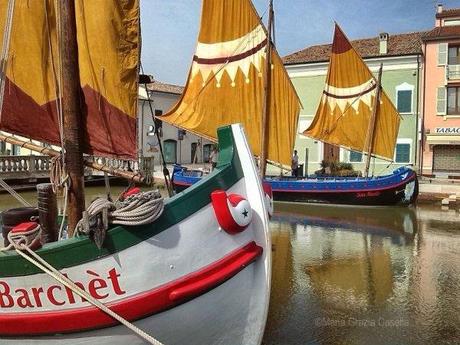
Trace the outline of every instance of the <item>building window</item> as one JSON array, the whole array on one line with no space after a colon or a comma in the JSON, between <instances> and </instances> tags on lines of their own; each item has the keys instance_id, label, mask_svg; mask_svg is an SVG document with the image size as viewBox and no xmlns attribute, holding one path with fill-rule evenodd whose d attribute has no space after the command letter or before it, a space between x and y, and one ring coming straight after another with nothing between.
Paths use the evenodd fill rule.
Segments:
<instances>
[{"instance_id":1,"label":"building window","mask_svg":"<svg viewBox=\"0 0 460 345\"><path fill-rule=\"evenodd\" d=\"M410 146L412 146L408 143L397 143L396 145L395 162L398 163L410 163Z\"/></svg>"},{"instance_id":2,"label":"building window","mask_svg":"<svg viewBox=\"0 0 460 345\"><path fill-rule=\"evenodd\" d=\"M397 108L398 112L403 113L411 113L412 111L412 90L399 90L397 96Z\"/></svg>"},{"instance_id":3,"label":"building window","mask_svg":"<svg viewBox=\"0 0 460 345\"><path fill-rule=\"evenodd\" d=\"M460 64L460 46L449 46L448 51L448 64L451 65L455 65Z\"/></svg>"},{"instance_id":4,"label":"building window","mask_svg":"<svg viewBox=\"0 0 460 345\"><path fill-rule=\"evenodd\" d=\"M448 87L447 90L447 114L460 114L460 87Z\"/></svg>"},{"instance_id":5,"label":"building window","mask_svg":"<svg viewBox=\"0 0 460 345\"><path fill-rule=\"evenodd\" d=\"M445 19L444 22L444 26L456 26L460 25L460 20L458 19Z\"/></svg>"},{"instance_id":6,"label":"building window","mask_svg":"<svg viewBox=\"0 0 460 345\"><path fill-rule=\"evenodd\" d=\"M164 150L165 162L168 163L176 163L177 161L177 155L176 157L177 151L177 144L176 140L168 139L164 141Z\"/></svg>"},{"instance_id":7,"label":"building window","mask_svg":"<svg viewBox=\"0 0 460 345\"><path fill-rule=\"evenodd\" d=\"M414 86L408 83L404 82L396 87L396 101L397 109L399 113L407 114L412 113L413 95L414 90Z\"/></svg>"},{"instance_id":8,"label":"building window","mask_svg":"<svg viewBox=\"0 0 460 345\"><path fill-rule=\"evenodd\" d=\"M362 162L362 156L363 156L361 152L354 151L350 151L349 160L351 162Z\"/></svg>"},{"instance_id":9,"label":"building window","mask_svg":"<svg viewBox=\"0 0 460 345\"><path fill-rule=\"evenodd\" d=\"M211 162L210 161L210 156L212 149L212 144L205 144L203 147L203 161L207 163Z\"/></svg>"},{"instance_id":10,"label":"building window","mask_svg":"<svg viewBox=\"0 0 460 345\"><path fill-rule=\"evenodd\" d=\"M198 156L197 158L198 152L198 148L199 144L196 142L192 143L191 144L191 163L194 164L198 162Z\"/></svg>"}]
</instances>

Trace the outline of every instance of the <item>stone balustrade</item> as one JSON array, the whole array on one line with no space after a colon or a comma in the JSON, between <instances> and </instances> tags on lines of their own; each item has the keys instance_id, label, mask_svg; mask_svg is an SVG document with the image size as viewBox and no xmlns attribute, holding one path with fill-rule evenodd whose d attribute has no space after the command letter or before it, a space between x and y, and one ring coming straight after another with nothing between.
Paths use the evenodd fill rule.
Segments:
<instances>
[{"instance_id":1,"label":"stone balustrade","mask_svg":"<svg viewBox=\"0 0 460 345\"><path fill-rule=\"evenodd\" d=\"M19 156L10 155L6 156L0 156L0 178L7 179L19 179L42 178L48 177L51 165L49 156L33 156L35 155Z\"/></svg>"},{"instance_id":2,"label":"stone balustrade","mask_svg":"<svg viewBox=\"0 0 460 345\"><path fill-rule=\"evenodd\" d=\"M25 156L5 155L0 157L0 178L5 179L26 179L33 180L39 178L47 178L49 175L51 164L51 158L47 156L29 155ZM85 157L86 160L90 160L107 166L114 169L119 169L127 171L134 171L149 172L153 171L153 158L145 158L138 160L127 160L112 158L96 157L92 156L90 157ZM103 172L86 167L85 168L85 176L99 176L103 175Z\"/></svg>"}]
</instances>

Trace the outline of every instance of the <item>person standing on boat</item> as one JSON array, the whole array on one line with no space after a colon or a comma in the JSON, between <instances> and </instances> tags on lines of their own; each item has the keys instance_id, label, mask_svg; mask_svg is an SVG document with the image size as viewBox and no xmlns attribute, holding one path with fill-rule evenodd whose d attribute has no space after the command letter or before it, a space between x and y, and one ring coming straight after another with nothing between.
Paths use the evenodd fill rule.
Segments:
<instances>
[{"instance_id":1,"label":"person standing on boat","mask_svg":"<svg viewBox=\"0 0 460 345\"><path fill-rule=\"evenodd\" d=\"M213 149L210 155L211 167L211 171L212 171L216 168L218 159L218 151L216 146L213 146Z\"/></svg>"},{"instance_id":2,"label":"person standing on boat","mask_svg":"<svg viewBox=\"0 0 460 345\"><path fill-rule=\"evenodd\" d=\"M294 153L291 160L291 172L292 176L298 177L298 159L297 150L294 150Z\"/></svg>"}]
</instances>

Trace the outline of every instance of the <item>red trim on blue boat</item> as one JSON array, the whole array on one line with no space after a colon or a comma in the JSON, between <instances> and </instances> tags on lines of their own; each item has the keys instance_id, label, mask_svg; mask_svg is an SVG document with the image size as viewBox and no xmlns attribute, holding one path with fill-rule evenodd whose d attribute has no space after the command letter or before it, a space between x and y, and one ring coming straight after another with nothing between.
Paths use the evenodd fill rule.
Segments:
<instances>
[{"instance_id":1,"label":"red trim on blue boat","mask_svg":"<svg viewBox=\"0 0 460 345\"><path fill-rule=\"evenodd\" d=\"M174 180L173 183L173 184L177 185L186 186L190 186L193 184L184 182Z\"/></svg>"},{"instance_id":2,"label":"red trim on blue boat","mask_svg":"<svg viewBox=\"0 0 460 345\"><path fill-rule=\"evenodd\" d=\"M154 289L117 301L107 304L110 309L129 320L136 320L160 312L197 297L214 288L231 278L259 257L264 250L253 241L234 251L215 262L201 269ZM90 306L80 308L41 312L0 313L0 335L11 336L37 335L75 332L111 326L117 323L114 319L95 307Z\"/></svg>"}]
</instances>

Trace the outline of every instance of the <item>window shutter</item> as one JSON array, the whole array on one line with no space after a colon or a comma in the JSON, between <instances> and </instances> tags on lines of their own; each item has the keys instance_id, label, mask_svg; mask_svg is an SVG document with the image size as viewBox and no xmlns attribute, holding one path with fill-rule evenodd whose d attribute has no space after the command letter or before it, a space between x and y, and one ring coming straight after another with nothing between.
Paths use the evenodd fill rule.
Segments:
<instances>
[{"instance_id":1,"label":"window shutter","mask_svg":"<svg viewBox=\"0 0 460 345\"><path fill-rule=\"evenodd\" d=\"M445 115L446 113L446 88L444 87L438 87L437 92L437 114L440 115Z\"/></svg>"},{"instance_id":2,"label":"window shutter","mask_svg":"<svg viewBox=\"0 0 460 345\"><path fill-rule=\"evenodd\" d=\"M400 90L398 91L397 100L397 108L398 112L403 113L411 113L412 111L412 103L411 105L412 99L412 91L410 90Z\"/></svg>"},{"instance_id":3,"label":"window shutter","mask_svg":"<svg viewBox=\"0 0 460 345\"><path fill-rule=\"evenodd\" d=\"M448 44L446 43L439 43L438 48L438 65L447 65L447 56Z\"/></svg>"},{"instance_id":4,"label":"window shutter","mask_svg":"<svg viewBox=\"0 0 460 345\"><path fill-rule=\"evenodd\" d=\"M395 162L398 163L410 163L410 144L403 143L399 143L396 145Z\"/></svg>"}]
</instances>

